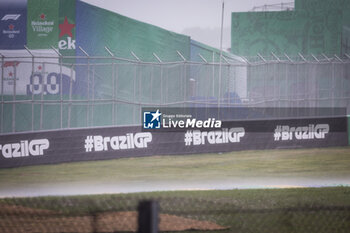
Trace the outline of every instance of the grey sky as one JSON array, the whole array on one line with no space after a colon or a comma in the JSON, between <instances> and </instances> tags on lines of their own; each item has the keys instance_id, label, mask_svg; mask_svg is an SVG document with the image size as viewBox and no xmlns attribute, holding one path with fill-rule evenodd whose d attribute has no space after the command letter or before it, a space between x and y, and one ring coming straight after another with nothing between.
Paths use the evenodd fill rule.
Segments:
<instances>
[{"instance_id":1,"label":"grey sky","mask_svg":"<svg viewBox=\"0 0 350 233\"><path fill-rule=\"evenodd\" d=\"M137 20L155 25L171 31L191 36L194 39L203 43L219 48L220 42L221 9L222 5L222 0L82 0L85 2L117 13ZM224 23L224 29L223 48L230 48L230 38L231 12L236 12L249 11L255 6L261 6L267 4L275 4L280 3L293 2L293 0L225 0Z\"/></svg>"}]
</instances>

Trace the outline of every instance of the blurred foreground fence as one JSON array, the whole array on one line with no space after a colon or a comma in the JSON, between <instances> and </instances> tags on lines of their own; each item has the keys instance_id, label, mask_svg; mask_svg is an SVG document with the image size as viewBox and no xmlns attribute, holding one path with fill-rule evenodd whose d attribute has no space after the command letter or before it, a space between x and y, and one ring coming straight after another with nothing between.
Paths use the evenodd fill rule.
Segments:
<instances>
[{"instance_id":1,"label":"blurred foreground fence","mask_svg":"<svg viewBox=\"0 0 350 233\"><path fill-rule=\"evenodd\" d=\"M64 57L54 52L33 52L29 54L2 54L1 63L0 102L0 133L4 133L85 127L127 125L141 125L141 107L236 107L319 108L350 108L350 57L340 58L336 56L331 58L324 56L301 56L292 58L286 55L266 57L259 56L252 58L223 58L221 63L207 61L202 56L202 63L184 60L172 62L164 62L154 53L159 62L145 62L120 58L114 56L104 57Z\"/></svg>"},{"instance_id":2,"label":"blurred foreground fence","mask_svg":"<svg viewBox=\"0 0 350 233\"><path fill-rule=\"evenodd\" d=\"M238 233L255 232L277 233L284 232L313 233L349 232L350 226L350 206L329 204L329 200L325 203L316 203L323 198L318 195L312 198L316 200L313 204L302 192L294 204L290 204L290 196L286 196L284 200L272 196L261 198L261 195L253 196L252 200L248 201L243 196L234 198L229 195L218 197L199 197L188 195L171 196L153 194L152 198L159 203L159 232L191 232L195 230L201 232L233 232ZM0 232L132 232L136 232L138 228L138 220L137 207L139 202L146 197L135 194L128 195L113 195L69 197L45 197L13 199L0 199ZM266 189L259 192L271 192Z\"/></svg>"}]
</instances>

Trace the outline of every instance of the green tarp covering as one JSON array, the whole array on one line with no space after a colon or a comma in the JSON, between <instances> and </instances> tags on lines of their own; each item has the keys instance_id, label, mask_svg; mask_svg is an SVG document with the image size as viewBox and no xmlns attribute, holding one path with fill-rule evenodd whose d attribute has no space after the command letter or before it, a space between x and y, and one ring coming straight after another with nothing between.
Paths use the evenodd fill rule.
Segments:
<instances>
[{"instance_id":1,"label":"green tarp covering","mask_svg":"<svg viewBox=\"0 0 350 233\"><path fill-rule=\"evenodd\" d=\"M77 24L77 43L87 51L91 55L106 55L105 46L109 47L118 57L130 58L135 59L131 54L131 50L143 61L157 61L153 54L157 54L163 61L176 61L181 60L176 51L181 52L185 58L189 59L190 47L190 38L181 34L177 34L149 24L143 23L109 11L78 1L77 6L76 20Z\"/></svg>"},{"instance_id":2,"label":"green tarp covering","mask_svg":"<svg viewBox=\"0 0 350 233\"><path fill-rule=\"evenodd\" d=\"M271 55L271 53L280 54L297 55L298 53L307 54L319 54L324 53L329 55L340 54L341 45L342 15L336 14L332 11L319 9L311 11L305 10L274 12L259 12L237 13L232 13L231 51L235 54L246 56L255 56L259 53L262 55Z\"/></svg>"}]
</instances>

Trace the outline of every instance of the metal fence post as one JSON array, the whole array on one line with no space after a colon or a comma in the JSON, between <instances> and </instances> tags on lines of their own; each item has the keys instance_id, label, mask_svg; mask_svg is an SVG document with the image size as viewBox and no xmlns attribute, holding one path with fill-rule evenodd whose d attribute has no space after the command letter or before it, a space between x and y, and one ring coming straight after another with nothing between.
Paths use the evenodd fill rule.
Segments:
<instances>
[{"instance_id":1,"label":"metal fence post","mask_svg":"<svg viewBox=\"0 0 350 233\"><path fill-rule=\"evenodd\" d=\"M109 48L105 46L105 50L108 52L111 57L113 57L112 68L112 124L114 127L115 123L115 104L116 98L115 94L116 90L116 84L115 76L116 78L115 71L115 57L114 55Z\"/></svg>"},{"instance_id":2,"label":"metal fence post","mask_svg":"<svg viewBox=\"0 0 350 233\"><path fill-rule=\"evenodd\" d=\"M15 132L16 130L16 93L17 95L16 91L17 79L16 81L17 77L17 71L16 66L17 65L13 64L14 70L14 78L13 93L13 97L12 114L12 132Z\"/></svg>"},{"instance_id":3,"label":"metal fence post","mask_svg":"<svg viewBox=\"0 0 350 233\"><path fill-rule=\"evenodd\" d=\"M60 57L60 127L62 130L63 126L63 77L62 73L63 59L61 55Z\"/></svg>"},{"instance_id":4,"label":"metal fence post","mask_svg":"<svg viewBox=\"0 0 350 233\"><path fill-rule=\"evenodd\" d=\"M39 127L41 131L43 128L43 116L44 100L44 96L43 98L44 93L44 89L43 89L42 90L40 96L41 96L40 99L41 100L40 107L40 125ZM46 64L47 63L43 62L42 74L45 74L46 68ZM46 84L43 80L43 86L42 88L44 88L45 83Z\"/></svg>"},{"instance_id":5,"label":"metal fence post","mask_svg":"<svg viewBox=\"0 0 350 233\"><path fill-rule=\"evenodd\" d=\"M212 52L212 85L211 83L212 87L211 85L212 89L212 95L214 98L215 94L215 64L214 66L215 60L215 54L216 53Z\"/></svg>"},{"instance_id":6,"label":"metal fence post","mask_svg":"<svg viewBox=\"0 0 350 233\"><path fill-rule=\"evenodd\" d=\"M70 72L69 87L69 99L68 112L67 127L70 128L71 126L71 119L72 103L72 88L73 70L74 65L72 64L70 68Z\"/></svg>"},{"instance_id":7,"label":"metal fence post","mask_svg":"<svg viewBox=\"0 0 350 233\"><path fill-rule=\"evenodd\" d=\"M160 105L164 104L163 103L163 64L160 64Z\"/></svg>"},{"instance_id":8,"label":"metal fence post","mask_svg":"<svg viewBox=\"0 0 350 233\"><path fill-rule=\"evenodd\" d=\"M210 79L210 73L208 72L210 67L209 66L208 62L199 52L198 55L202 60L205 64L198 65L201 67L201 70L203 66L205 69L205 74L207 75L203 75L206 78L202 78L205 80L205 83L209 84L211 80ZM208 85L209 90L208 92L206 87L202 95L205 95L206 104L205 107L208 108L209 97L210 93L210 85ZM199 77L203 77L202 76L202 72L198 72L201 74L200 75ZM186 87L186 84L185 85ZM185 101L185 98L184 99Z\"/></svg>"},{"instance_id":9,"label":"metal fence post","mask_svg":"<svg viewBox=\"0 0 350 233\"><path fill-rule=\"evenodd\" d=\"M89 125L89 121L90 105L90 57L86 51L84 50L79 46L79 49L84 53L88 60L88 62L87 67L88 65L87 77L88 81L87 79L87 108L86 120L86 124L87 128Z\"/></svg>"},{"instance_id":10,"label":"metal fence post","mask_svg":"<svg viewBox=\"0 0 350 233\"><path fill-rule=\"evenodd\" d=\"M2 62L0 63L2 64L1 67L1 118L0 133L2 133L4 132L3 128L4 124L3 125L4 117L4 65L5 63L4 59L4 55L0 54L2 58L1 59Z\"/></svg>"},{"instance_id":11,"label":"metal fence post","mask_svg":"<svg viewBox=\"0 0 350 233\"><path fill-rule=\"evenodd\" d=\"M133 85L133 90L134 88L133 93L133 124L135 124L136 120L135 113L136 113L135 109L136 99L136 80L138 77L139 65L141 61L137 55L132 51L131 52L132 56L137 60L137 65L135 67L135 72L133 82L134 80ZM140 89L139 91L139 96L140 94ZM140 114L140 111L139 112Z\"/></svg>"},{"instance_id":12,"label":"metal fence post","mask_svg":"<svg viewBox=\"0 0 350 233\"><path fill-rule=\"evenodd\" d=\"M176 51L178 55L182 58L183 62L184 75L185 76L186 76L186 72L187 68L186 64L187 60L186 59L180 52L181 51ZM187 98L186 97L186 93L187 91L186 86L187 82L185 77L184 78L184 103L185 103Z\"/></svg>"},{"instance_id":13,"label":"metal fence post","mask_svg":"<svg viewBox=\"0 0 350 233\"><path fill-rule=\"evenodd\" d=\"M32 96L31 113L32 118L31 121L31 130L34 131L34 88L33 86L31 92L32 92ZM27 46L24 46L24 47L29 54L31 55L32 61L32 70L31 77L33 78L35 62L35 58L34 56Z\"/></svg>"},{"instance_id":14,"label":"metal fence post","mask_svg":"<svg viewBox=\"0 0 350 233\"><path fill-rule=\"evenodd\" d=\"M154 52L153 55L158 61L160 68L160 105L162 102L162 64L163 62ZM151 83L151 100L153 103L153 87L154 71L154 66L152 66Z\"/></svg>"},{"instance_id":15,"label":"metal fence post","mask_svg":"<svg viewBox=\"0 0 350 233\"><path fill-rule=\"evenodd\" d=\"M157 202L155 201L143 201L139 203L138 210L139 215L138 216L138 233L158 233L158 218L159 206Z\"/></svg>"},{"instance_id":16,"label":"metal fence post","mask_svg":"<svg viewBox=\"0 0 350 233\"><path fill-rule=\"evenodd\" d=\"M60 127L62 130L63 126L63 78L62 71L63 61L62 54L57 51L52 45L51 47L54 51L54 52L58 54L59 58L60 80Z\"/></svg>"}]
</instances>

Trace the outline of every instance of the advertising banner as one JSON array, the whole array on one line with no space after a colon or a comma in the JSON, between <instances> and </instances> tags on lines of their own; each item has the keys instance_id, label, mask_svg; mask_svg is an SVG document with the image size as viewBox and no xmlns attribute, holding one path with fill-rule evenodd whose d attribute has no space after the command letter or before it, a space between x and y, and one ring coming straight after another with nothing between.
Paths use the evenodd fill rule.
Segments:
<instances>
[{"instance_id":1,"label":"advertising banner","mask_svg":"<svg viewBox=\"0 0 350 233\"><path fill-rule=\"evenodd\" d=\"M11 2L1 2L0 5L0 49L23 49L26 43L27 11L26 1L15 1Z\"/></svg>"},{"instance_id":2,"label":"advertising banner","mask_svg":"<svg viewBox=\"0 0 350 233\"><path fill-rule=\"evenodd\" d=\"M305 148L339 146L347 146L348 142L347 131L347 117L342 117L327 118L251 121L239 121L223 122L221 128L215 129L210 129L194 127L183 131L167 132L155 131L142 131L141 126L97 128L54 131L5 135L0 136L0 168L44 164L49 164L66 162L109 159L157 155L179 155L199 153L208 153L227 152L241 150L271 149L286 148ZM153 121L147 117L146 121ZM156 111L155 118L159 117Z\"/></svg>"},{"instance_id":3,"label":"advertising banner","mask_svg":"<svg viewBox=\"0 0 350 233\"><path fill-rule=\"evenodd\" d=\"M17 95L39 95L43 94L44 96L51 95L68 94L75 84L75 73L73 69L64 66L60 67L58 55L52 50L31 50L32 53L38 56L35 60L34 65L32 62L32 58L28 57L28 52L25 50L0 50L0 53L5 55L9 54L14 58L5 58L3 66L3 84L4 86L3 91L3 95L13 95L14 93ZM2 82L0 82L0 91L1 89ZM29 58L22 58L26 56Z\"/></svg>"},{"instance_id":4,"label":"advertising banner","mask_svg":"<svg viewBox=\"0 0 350 233\"><path fill-rule=\"evenodd\" d=\"M76 47L75 40L75 33L76 29L75 20L75 13L76 9L75 5L76 1L68 0L60 0L59 5L59 26L58 24L59 29L58 42L57 46L59 50L60 53L64 56L75 56L75 51Z\"/></svg>"},{"instance_id":5,"label":"advertising banner","mask_svg":"<svg viewBox=\"0 0 350 233\"><path fill-rule=\"evenodd\" d=\"M27 44L30 49L48 49L52 46L56 46L58 40L59 30L59 20L59 11L58 13L59 5L59 0L28 0L27 12L28 16L27 21Z\"/></svg>"}]
</instances>

